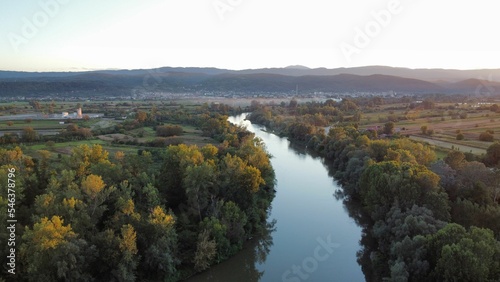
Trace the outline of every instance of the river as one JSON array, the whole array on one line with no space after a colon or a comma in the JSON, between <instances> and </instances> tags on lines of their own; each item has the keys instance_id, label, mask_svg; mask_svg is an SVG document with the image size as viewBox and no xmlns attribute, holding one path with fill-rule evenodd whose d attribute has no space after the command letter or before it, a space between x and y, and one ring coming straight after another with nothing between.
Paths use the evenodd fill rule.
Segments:
<instances>
[{"instance_id":1,"label":"river","mask_svg":"<svg viewBox=\"0 0 500 282\"><path fill-rule=\"evenodd\" d=\"M254 125L244 119L246 115L239 115L228 118L230 122L237 124L244 123L249 131L253 132L263 140L269 153L273 156L271 160L277 179L276 192L268 222L272 223L268 235L250 240L243 250L229 260L212 267L208 270L189 279L189 282L205 281L228 282L244 282L267 281L271 282L330 281L365 281L364 276L356 258L356 252L360 249L361 229L349 215L342 201L335 198L333 193L340 188L329 174L326 166L321 158L312 156L298 149L291 148L289 140L263 131L261 126Z\"/></svg>"}]
</instances>

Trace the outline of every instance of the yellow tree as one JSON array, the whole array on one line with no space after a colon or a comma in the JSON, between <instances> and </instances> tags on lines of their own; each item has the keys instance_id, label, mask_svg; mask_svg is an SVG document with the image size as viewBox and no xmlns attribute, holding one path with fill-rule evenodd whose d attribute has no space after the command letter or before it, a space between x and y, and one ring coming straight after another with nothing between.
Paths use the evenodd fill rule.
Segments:
<instances>
[{"instance_id":1,"label":"yellow tree","mask_svg":"<svg viewBox=\"0 0 500 282\"><path fill-rule=\"evenodd\" d=\"M3 149L0 148L0 164L14 164L21 161L23 156L23 153L20 147L16 146L15 148L11 150Z\"/></svg>"},{"instance_id":2,"label":"yellow tree","mask_svg":"<svg viewBox=\"0 0 500 282\"><path fill-rule=\"evenodd\" d=\"M136 118L140 123L144 122L147 118L147 114L146 112L138 111L136 114Z\"/></svg>"},{"instance_id":3,"label":"yellow tree","mask_svg":"<svg viewBox=\"0 0 500 282\"><path fill-rule=\"evenodd\" d=\"M63 226L64 220L57 216L53 216L50 220L46 217L42 218L40 222L35 224L32 230L28 230L23 237L23 240L30 241L32 242L34 247L38 250L46 250L51 248L54 249L59 245L63 243L67 242L67 239L74 237L75 233L73 232L70 224Z\"/></svg>"},{"instance_id":4,"label":"yellow tree","mask_svg":"<svg viewBox=\"0 0 500 282\"><path fill-rule=\"evenodd\" d=\"M150 214L148 219L149 223L160 228L161 229L165 230L172 227L175 221L172 215L168 214L165 213L163 209L159 206L156 206Z\"/></svg>"},{"instance_id":5,"label":"yellow tree","mask_svg":"<svg viewBox=\"0 0 500 282\"><path fill-rule=\"evenodd\" d=\"M87 271L90 261L86 261L86 256L83 252L91 251L85 241L77 238L77 236L72 230L71 225L64 225L64 221L58 216L52 216L51 220L46 217L42 218L34 225L32 229L27 228L22 238L23 242L20 248L21 261L24 265L23 271L28 281L83 281L89 279Z\"/></svg>"},{"instance_id":6,"label":"yellow tree","mask_svg":"<svg viewBox=\"0 0 500 282\"><path fill-rule=\"evenodd\" d=\"M121 260L118 266L118 277L117 277L119 281L135 281L136 279L135 274L134 274L138 264L138 259L137 255L138 251L137 244L137 235L135 230L133 226L129 224L122 226L121 231L121 235L119 241L119 248L121 252Z\"/></svg>"},{"instance_id":7,"label":"yellow tree","mask_svg":"<svg viewBox=\"0 0 500 282\"><path fill-rule=\"evenodd\" d=\"M82 181L82 185L81 185L83 192L87 194L91 199L95 199L97 196L104 188L106 186L101 177L101 176L91 174Z\"/></svg>"},{"instance_id":8,"label":"yellow tree","mask_svg":"<svg viewBox=\"0 0 500 282\"><path fill-rule=\"evenodd\" d=\"M125 155L126 154L122 151L117 151L114 155L114 157L117 161L122 162L123 162Z\"/></svg>"},{"instance_id":9,"label":"yellow tree","mask_svg":"<svg viewBox=\"0 0 500 282\"><path fill-rule=\"evenodd\" d=\"M83 180L81 186L82 191L89 197L89 202L88 200L90 210L89 211L92 217L96 211L97 207L100 206L114 189L114 187L109 188L103 191L106 185L100 176L91 174ZM96 215L96 220L99 218L101 213L105 210L102 206L99 211Z\"/></svg>"},{"instance_id":10,"label":"yellow tree","mask_svg":"<svg viewBox=\"0 0 500 282\"><path fill-rule=\"evenodd\" d=\"M177 258L177 237L176 230L174 226L175 222L174 216L170 213L165 212L160 206L156 206L151 212L148 218L148 223L149 227L139 234L142 236L141 242L146 243L141 250L141 257L145 258L141 262L140 269L147 273L146 280L156 281L163 280L167 277L167 281L177 281L177 274L176 265L180 262Z\"/></svg>"},{"instance_id":11,"label":"yellow tree","mask_svg":"<svg viewBox=\"0 0 500 282\"><path fill-rule=\"evenodd\" d=\"M119 246L120 250L125 255L123 256L127 259L132 259L133 256L137 254L138 250L137 251L136 238L136 233L132 225L128 224L124 225L121 229L121 238Z\"/></svg>"},{"instance_id":12,"label":"yellow tree","mask_svg":"<svg viewBox=\"0 0 500 282\"><path fill-rule=\"evenodd\" d=\"M72 149L73 151L70 159L71 161L71 165L76 171L78 176L83 176L88 173L88 169L89 169L91 165L101 163L106 164L110 164L108 157L109 153L103 149L101 145L95 144L91 147L85 144Z\"/></svg>"}]
</instances>

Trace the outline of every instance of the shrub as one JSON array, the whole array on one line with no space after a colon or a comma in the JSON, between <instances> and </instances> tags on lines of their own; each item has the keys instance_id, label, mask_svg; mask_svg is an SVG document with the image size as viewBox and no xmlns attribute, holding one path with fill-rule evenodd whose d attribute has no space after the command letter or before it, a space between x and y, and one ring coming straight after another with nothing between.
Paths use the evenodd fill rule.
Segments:
<instances>
[{"instance_id":1,"label":"shrub","mask_svg":"<svg viewBox=\"0 0 500 282\"><path fill-rule=\"evenodd\" d=\"M156 128L156 132L157 136L163 137L178 136L182 134L183 133L183 129L181 126L175 125L166 125L162 126L157 126Z\"/></svg>"},{"instance_id":2,"label":"shrub","mask_svg":"<svg viewBox=\"0 0 500 282\"><path fill-rule=\"evenodd\" d=\"M464 135L462 133L458 133L456 136L456 140L463 140L464 139Z\"/></svg>"},{"instance_id":3,"label":"shrub","mask_svg":"<svg viewBox=\"0 0 500 282\"><path fill-rule=\"evenodd\" d=\"M50 140L45 143L47 144L45 144L48 148L53 149L55 145L55 142L51 140Z\"/></svg>"},{"instance_id":4,"label":"shrub","mask_svg":"<svg viewBox=\"0 0 500 282\"><path fill-rule=\"evenodd\" d=\"M424 126L421 126L421 130L422 134L427 134L428 127L426 125L422 125Z\"/></svg>"},{"instance_id":5,"label":"shrub","mask_svg":"<svg viewBox=\"0 0 500 282\"><path fill-rule=\"evenodd\" d=\"M479 140L481 141L485 141L490 142L494 140L494 136L490 133L488 132L484 132L479 135Z\"/></svg>"}]
</instances>

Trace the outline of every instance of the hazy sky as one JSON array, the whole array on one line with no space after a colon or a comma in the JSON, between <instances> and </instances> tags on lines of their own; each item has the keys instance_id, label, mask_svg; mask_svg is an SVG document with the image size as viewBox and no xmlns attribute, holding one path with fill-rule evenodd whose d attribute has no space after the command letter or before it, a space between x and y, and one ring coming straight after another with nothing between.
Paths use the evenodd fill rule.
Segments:
<instances>
[{"instance_id":1,"label":"hazy sky","mask_svg":"<svg viewBox=\"0 0 500 282\"><path fill-rule=\"evenodd\" d=\"M417 68L500 68L500 42L497 31L498 1L490 0L463 1L441 0L355 0L351 1L321 0L155 0L56 0L22 1L0 0L0 69L35 71L122 68L149 68L165 66L209 66L234 69L277 67L300 64L310 67L343 67L373 65L384 65Z\"/></svg>"}]
</instances>

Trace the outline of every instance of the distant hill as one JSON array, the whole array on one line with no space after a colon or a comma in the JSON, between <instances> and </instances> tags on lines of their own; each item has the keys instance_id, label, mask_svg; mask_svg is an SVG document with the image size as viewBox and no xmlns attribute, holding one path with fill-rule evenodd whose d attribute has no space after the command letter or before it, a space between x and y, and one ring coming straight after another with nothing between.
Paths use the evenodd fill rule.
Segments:
<instances>
[{"instance_id":1,"label":"distant hill","mask_svg":"<svg viewBox=\"0 0 500 282\"><path fill-rule=\"evenodd\" d=\"M290 66L285 67L285 69L300 69L305 70L309 70L311 69L305 66L299 65L292 65Z\"/></svg>"},{"instance_id":2,"label":"distant hill","mask_svg":"<svg viewBox=\"0 0 500 282\"><path fill-rule=\"evenodd\" d=\"M451 93L470 94L476 91L483 93L500 94L500 82L487 80L500 77L500 69L484 70L409 69L378 66L330 69L322 68L310 69L303 66L296 65L283 68L275 68L240 70L230 70L214 68L196 68L165 67L155 69L111 70L80 72L22 72L0 71L0 96L66 95L130 95L132 90L144 93L157 91L178 93L197 92L277 93L295 93L297 86L301 94L316 92L343 93L378 92L394 91L401 93Z\"/></svg>"}]
</instances>

